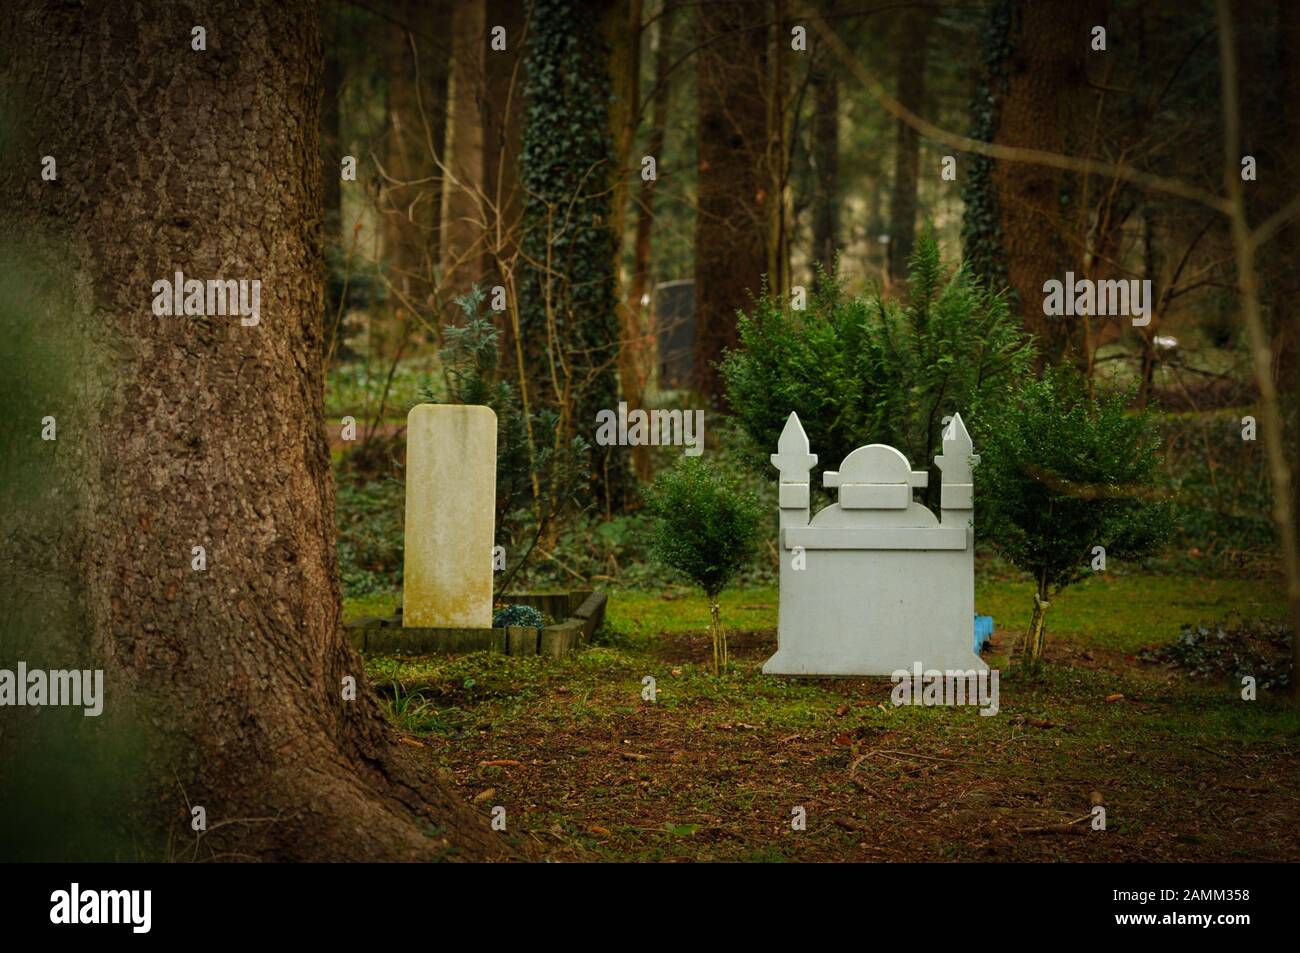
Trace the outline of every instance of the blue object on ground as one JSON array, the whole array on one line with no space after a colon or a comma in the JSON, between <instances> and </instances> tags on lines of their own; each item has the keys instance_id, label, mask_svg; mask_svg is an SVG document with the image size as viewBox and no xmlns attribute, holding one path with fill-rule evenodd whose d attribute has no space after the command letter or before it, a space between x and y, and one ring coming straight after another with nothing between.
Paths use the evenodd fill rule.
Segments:
<instances>
[{"instance_id":1,"label":"blue object on ground","mask_svg":"<svg viewBox=\"0 0 1300 953\"><path fill-rule=\"evenodd\" d=\"M991 616L980 615L976 614L974 618L974 650L976 654L980 654L984 646L990 642L993 631L993 620Z\"/></svg>"}]
</instances>

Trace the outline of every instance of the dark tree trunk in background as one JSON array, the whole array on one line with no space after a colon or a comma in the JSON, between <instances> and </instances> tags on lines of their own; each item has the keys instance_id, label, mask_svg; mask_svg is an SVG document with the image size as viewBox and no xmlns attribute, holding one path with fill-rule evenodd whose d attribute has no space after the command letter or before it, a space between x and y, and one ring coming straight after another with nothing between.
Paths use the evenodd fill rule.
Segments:
<instances>
[{"instance_id":1,"label":"dark tree trunk in background","mask_svg":"<svg viewBox=\"0 0 1300 953\"><path fill-rule=\"evenodd\" d=\"M527 30L527 7L516 0L458 0L430 26L438 37L447 36L451 44L442 156L450 178L442 184L440 244L442 275L439 297L445 316L458 321L460 313L452 301L475 284L488 288L500 284L507 288L510 308L517 307L515 279L518 232L524 204L518 177L522 133L525 123L524 58ZM504 322L501 354L509 361L515 346L511 321ZM492 27L505 28L506 49L490 49Z\"/></svg>"},{"instance_id":2,"label":"dark tree trunk in background","mask_svg":"<svg viewBox=\"0 0 1300 953\"><path fill-rule=\"evenodd\" d=\"M638 300L633 299L635 281L623 283L622 263L630 189L640 169L640 161L634 161L632 150L640 117L640 79L643 0L606 0L600 30L609 49L608 67L612 94L609 113L609 126L614 155L611 165L611 212L614 241L613 262L621 334L617 360L621 395L631 408L644 407L643 343ZM649 446L637 445L630 449L634 471L638 478L648 480L652 474Z\"/></svg>"},{"instance_id":3,"label":"dark tree trunk in background","mask_svg":"<svg viewBox=\"0 0 1300 953\"><path fill-rule=\"evenodd\" d=\"M105 0L95 4L12 3L0 15L0 109L21 119L0 169L0 218L32 248L56 247L78 301L47 333L89 336L100 363L76 371L101 383L93 398L61 409L57 448L75 462L76 477L60 489L82 545L56 554L80 580L88 626L88 657L62 663L106 668L106 716L135 703L144 711L145 762L131 767L156 785L141 807L144 823L193 840L186 803L205 806L209 825L203 844L216 855L282 859L352 860L492 857L504 844L445 785L404 765L354 653L341 633L332 482L322 417L320 47L318 10L305 0L211 0L198 14L183 6ZM261 279L260 325L244 328L237 317L154 317L151 284L178 270L195 279ZM59 160L58 186L40 182L37 158L47 153ZM189 48L196 19L207 29L207 52ZM190 568L194 545L207 547L207 571ZM344 678L358 680L357 701L341 700Z\"/></svg>"},{"instance_id":4,"label":"dark tree trunk in background","mask_svg":"<svg viewBox=\"0 0 1300 953\"><path fill-rule=\"evenodd\" d=\"M435 297L435 271L440 258L441 173L436 162L444 155L450 46L443 33L450 18L450 4L442 0L395 0L389 5L394 23L386 23L388 86L388 123L384 164L387 178L382 181L380 211L384 217L386 262L396 308L417 318L417 326L436 332L440 328Z\"/></svg>"},{"instance_id":5,"label":"dark tree trunk in background","mask_svg":"<svg viewBox=\"0 0 1300 953\"><path fill-rule=\"evenodd\" d=\"M487 269L489 243L487 210L476 196L491 194L485 164L483 104L487 42L487 0L464 0L455 4L446 30L452 41L444 145L449 178L442 190L440 244L443 286L440 290L444 308L454 317L451 300L482 280Z\"/></svg>"},{"instance_id":6,"label":"dark tree trunk in background","mask_svg":"<svg viewBox=\"0 0 1300 953\"><path fill-rule=\"evenodd\" d=\"M484 154L484 179L491 206L486 238L487 255L485 280L489 285L505 282L517 252L517 233L523 209L523 199L518 178L520 153L525 122L524 69L527 22L527 5L519 0L490 0L487 5L487 29L501 25L507 30L507 50L488 50L482 89L477 95L481 99Z\"/></svg>"},{"instance_id":7,"label":"dark tree trunk in background","mask_svg":"<svg viewBox=\"0 0 1300 953\"><path fill-rule=\"evenodd\" d=\"M897 124L897 137L894 178L890 209L889 273L892 281L906 278L908 260L914 246L919 172L920 136L913 128L900 120ZM924 114L928 41L933 18L933 9L927 4L920 4L908 10L901 20L898 52L897 96L902 105L917 114Z\"/></svg>"},{"instance_id":8,"label":"dark tree trunk in background","mask_svg":"<svg viewBox=\"0 0 1300 953\"><path fill-rule=\"evenodd\" d=\"M621 260L623 228L626 221L628 195L634 170L630 168L631 152L639 120L640 36L643 7L642 0L602 0L601 35L608 49L608 70L611 95L608 118L613 160L610 165L611 219L616 241L614 258L616 272Z\"/></svg>"},{"instance_id":9,"label":"dark tree trunk in background","mask_svg":"<svg viewBox=\"0 0 1300 953\"><path fill-rule=\"evenodd\" d=\"M813 243L811 260L833 275L836 257L840 250L839 203L839 94L838 71L841 67L827 50L817 50L813 68L812 82L814 100L812 124L812 160L814 176L812 206L812 223ZM830 0L822 5L833 29L836 24L837 0Z\"/></svg>"},{"instance_id":10,"label":"dark tree trunk in background","mask_svg":"<svg viewBox=\"0 0 1300 953\"><path fill-rule=\"evenodd\" d=\"M768 80L767 107L767 145L764 163L767 182L764 187L768 237L766 270L769 291L787 301L791 287L790 260L792 232L792 197L790 193L790 139L793 119L790 58L796 54L791 52L788 0L773 0L770 5L771 33L767 71Z\"/></svg>"},{"instance_id":11,"label":"dark tree trunk in background","mask_svg":"<svg viewBox=\"0 0 1300 953\"><path fill-rule=\"evenodd\" d=\"M698 183L695 254L694 386L703 396L722 397L722 383L715 363L721 360L724 349L736 345L736 310L750 308L750 293L757 293L767 264L768 204L781 198L769 195L763 159L767 136L766 71L770 6L760 0L724 0L699 7L697 68L698 148Z\"/></svg>"},{"instance_id":12,"label":"dark tree trunk in background","mask_svg":"<svg viewBox=\"0 0 1300 953\"><path fill-rule=\"evenodd\" d=\"M518 239L524 199L519 182L519 162L525 118L525 52L528 22L526 5L515 0L488 0L483 6L482 19L471 9L468 24L462 22L452 67L459 79L456 93L448 108L456 113L458 133L469 137L470 149L457 151L465 159L469 177L463 184L482 189L482 208L477 209L470 192L455 194L451 203L444 203L444 210L456 208L459 214L481 223L475 228L463 218L458 226L462 242L475 242L480 251L465 274L454 278L440 295L445 314L461 321L460 310L454 306L454 296L465 292L474 279L487 290L499 285L505 288L507 313L499 317L500 340L499 363L522 386L524 375L518 359L515 322L518 317ZM487 32L498 25L506 30L506 50L492 50ZM451 23L465 18L464 10L475 3L455 3ZM462 188L453 182L443 189Z\"/></svg>"},{"instance_id":13,"label":"dark tree trunk in background","mask_svg":"<svg viewBox=\"0 0 1300 953\"><path fill-rule=\"evenodd\" d=\"M1012 53L1008 65L1007 92L1001 102L995 142L1005 145L1074 154L1080 132L1090 120L1088 74L1091 27L1104 24L1105 4L1099 0L1025 0L1014 5L1010 34ZM1076 217L1070 205L1072 178L1061 171L1029 163L997 162L991 177L996 191L1008 279L1026 329L1039 337L1042 359L1056 364L1082 329L1078 318L1046 318L1042 312L1043 283L1050 278L1063 279L1067 269L1081 274L1081 249L1071 232Z\"/></svg>"},{"instance_id":14,"label":"dark tree trunk in background","mask_svg":"<svg viewBox=\"0 0 1300 953\"><path fill-rule=\"evenodd\" d=\"M1007 288L1006 256L1001 233L1001 215L995 179L996 164L990 157L967 153L960 158L964 172L959 177L963 205L962 230L962 261L974 277L987 286L1000 292ZM975 77L975 86L970 102L970 138L990 144L996 138L1000 105L1006 94L1011 55L1010 25L1015 18L1016 0L992 0L980 37L983 64Z\"/></svg>"},{"instance_id":15,"label":"dark tree trunk in background","mask_svg":"<svg viewBox=\"0 0 1300 953\"><path fill-rule=\"evenodd\" d=\"M629 360L634 369L638 386L643 390L651 370L652 356L655 352L657 331L653 306L644 304L642 300L653 292L652 256L655 192L659 175L666 174L659 161L663 156L668 113L673 28L677 5L669 0L658 19L652 104L652 122L647 145L647 154L656 158L656 178L640 180L636 201L636 222L632 274L626 301L630 313L629 342L631 353ZM652 478L651 461L648 452L633 456L638 480L647 481Z\"/></svg>"}]
</instances>

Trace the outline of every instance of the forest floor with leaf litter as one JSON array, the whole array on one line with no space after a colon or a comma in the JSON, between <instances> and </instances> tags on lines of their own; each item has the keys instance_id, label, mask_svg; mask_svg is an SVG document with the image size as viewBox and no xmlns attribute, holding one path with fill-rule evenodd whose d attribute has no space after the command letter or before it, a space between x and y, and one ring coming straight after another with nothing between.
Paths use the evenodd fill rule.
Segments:
<instances>
[{"instance_id":1,"label":"forest floor with leaf litter","mask_svg":"<svg viewBox=\"0 0 1300 953\"><path fill-rule=\"evenodd\" d=\"M435 771L443 771L485 817L498 805L506 809L507 832L524 855L559 860L884 861L958 860L1085 861L1298 860L1300 847L1300 717L1276 697L1245 703L1231 684L1190 680L1183 672L1139 659L1138 650L1170 642L1182 620L1216 618L1231 611L1253 618L1280 614L1276 590L1262 581L1118 575L1084 585L1060 598L1049 621L1049 665L1038 679L1022 677L1006 665L1019 625L1017 583L982 583L976 604L1002 612L988 663L1002 670L999 714L981 717L977 708L893 707L889 679L768 677L759 671L776 646L774 590L739 590L724 597L723 619L730 627L732 669L721 678L711 675L705 600L676 591L615 593L598 643L563 659L486 656L367 659L367 670L405 743ZM1091 830L1093 802L1106 808L1106 831ZM657 702L641 699L646 675L656 678ZM806 811L807 830L791 829L797 807Z\"/></svg>"}]
</instances>

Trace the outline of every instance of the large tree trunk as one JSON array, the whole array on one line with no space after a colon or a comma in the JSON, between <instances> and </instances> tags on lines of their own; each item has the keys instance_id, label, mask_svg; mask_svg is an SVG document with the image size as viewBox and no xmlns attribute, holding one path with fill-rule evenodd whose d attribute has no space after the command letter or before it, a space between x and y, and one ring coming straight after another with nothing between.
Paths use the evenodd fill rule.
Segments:
<instances>
[{"instance_id":1,"label":"large tree trunk","mask_svg":"<svg viewBox=\"0 0 1300 953\"><path fill-rule=\"evenodd\" d=\"M207 52L190 49L195 16L184 7L112 1L80 5L32 0L7 4L0 16L0 101L6 114L22 116L0 164L0 220L17 229L34 265L66 268L53 286L68 289L76 307L40 315L48 335L71 340L84 335L97 360L76 365L79 399L59 408L58 448L65 456L56 552L43 555L69 573L85 616L86 654L62 662L106 669L106 724L130 708L143 741L133 773L148 777L151 797L134 802L141 825L130 828L139 851L149 833L175 832L193 842L188 804L206 808L205 856L340 860L492 857L504 846L449 788L404 766L364 677L363 664L342 636L328 445L322 425L320 50L318 11L306 0L211 0L198 18L207 31ZM188 277L261 280L260 324L244 327L238 317L154 317L151 284L179 270ZM57 156L58 184L41 182L33 156ZM206 546L207 570L191 569L192 546ZM355 702L341 697L346 677L359 683Z\"/></svg>"},{"instance_id":2,"label":"large tree trunk","mask_svg":"<svg viewBox=\"0 0 1300 953\"><path fill-rule=\"evenodd\" d=\"M909 124L898 120L894 178L890 209L889 270L891 281L905 279L914 243L919 170L920 136ZM908 10L900 22L897 93L900 103L915 114L923 114L924 108L928 40L933 18L933 9L924 3Z\"/></svg>"},{"instance_id":3,"label":"large tree trunk","mask_svg":"<svg viewBox=\"0 0 1300 953\"><path fill-rule=\"evenodd\" d=\"M1091 114L1085 107L1088 96L1088 66L1090 27L1104 23L1105 4L1100 0L1024 0L1014 5L1010 37L1013 48L1006 95L1001 104L995 141L1001 145L1040 149L1056 153L1075 154L1077 140ZM1063 279L1066 269L1081 273L1081 249L1077 235L1071 235L1075 214L1061 199L1071 180L1063 171L1028 163L998 162L992 176L999 207L1008 279L1026 329L1039 337L1042 356L1049 364L1059 362L1082 326L1078 319L1044 317L1042 284L1049 278Z\"/></svg>"},{"instance_id":4,"label":"large tree trunk","mask_svg":"<svg viewBox=\"0 0 1300 953\"><path fill-rule=\"evenodd\" d=\"M722 397L722 382L715 364L736 341L736 310L750 307L750 293L759 291L766 264L769 203L781 197L769 195L763 160L767 135L766 72L770 6L761 0L736 0L703 5L699 14L699 51L697 55L698 173L695 262L694 387L704 395Z\"/></svg>"}]
</instances>

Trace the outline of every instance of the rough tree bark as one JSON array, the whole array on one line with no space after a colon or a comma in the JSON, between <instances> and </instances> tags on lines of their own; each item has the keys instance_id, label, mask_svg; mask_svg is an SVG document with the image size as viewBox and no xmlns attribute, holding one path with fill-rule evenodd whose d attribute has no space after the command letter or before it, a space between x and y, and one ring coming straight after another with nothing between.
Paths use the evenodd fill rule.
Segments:
<instances>
[{"instance_id":1,"label":"rough tree bark","mask_svg":"<svg viewBox=\"0 0 1300 953\"><path fill-rule=\"evenodd\" d=\"M697 54L698 174L695 262L694 386L702 395L722 397L722 383L716 365L726 348L736 346L736 311L750 306L749 294L759 290L767 261L768 205L780 197L769 195L763 155L767 138L766 69L770 8L763 0L737 0L703 5L698 16L700 49Z\"/></svg>"},{"instance_id":2,"label":"rough tree bark","mask_svg":"<svg viewBox=\"0 0 1300 953\"><path fill-rule=\"evenodd\" d=\"M61 489L79 543L55 554L80 581L92 657L106 669L107 709L139 703L151 757L141 768L157 786L139 821L157 829L179 822L191 838L184 798L208 811L206 843L215 855L316 860L471 858L498 856L505 846L448 788L404 763L365 682L361 660L342 638L329 455L322 420L319 113L322 65L317 10L307 0L212 0L199 17L208 34L206 53L190 49L194 17L186 8L111 0L85 5L30 0L5 5L0 17L0 110L21 117L0 166L0 216L33 251L56 249L78 301L64 328L51 324L48 334L88 335L99 361L77 368L95 402L66 407L58 440L76 472ZM260 325L245 328L237 317L154 317L151 284L179 270L193 278L261 279ZM33 156L58 157L58 185L41 181ZM341 686L348 675L358 680L358 700L342 701ZM207 571L190 568L195 545L207 549Z\"/></svg>"},{"instance_id":3,"label":"rough tree bark","mask_svg":"<svg viewBox=\"0 0 1300 953\"><path fill-rule=\"evenodd\" d=\"M894 176L890 207L889 275L892 281L905 279L914 243L919 173L920 138L915 129L898 119ZM924 111L928 40L934 12L927 2L907 10L900 22L897 85L897 99L908 109L920 115Z\"/></svg>"},{"instance_id":4,"label":"rough tree bark","mask_svg":"<svg viewBox=\"0 0 1300 953\"><path fill-rule=\"evenodd\" d=\"M1073 154L1076 140L1092 114L1087 110L1089 37L1091 27L1104 23L1105 0L1039 0L1016 3L1011 28L1012 52L1006 97L1001 101L998 127L994 140L997 144ZM1026 330L1038 335L1043 358L1052 364L1060 360L1080 326L1067 323L1070 319L1046 318L1042 311L1042 283L1052 277L1063 278L1067 268L1079 272L1080 248L1070 229L1073 215L1061 199L1072 178L1058 169L1023 163L997 162L992 175L999 206L1008 279Z\"/></svg>"}]
</instances>

